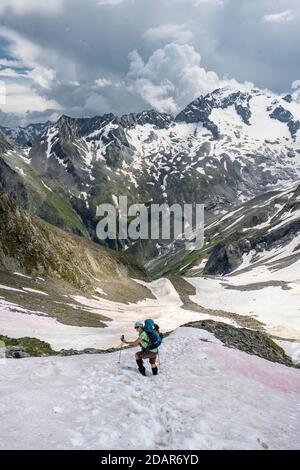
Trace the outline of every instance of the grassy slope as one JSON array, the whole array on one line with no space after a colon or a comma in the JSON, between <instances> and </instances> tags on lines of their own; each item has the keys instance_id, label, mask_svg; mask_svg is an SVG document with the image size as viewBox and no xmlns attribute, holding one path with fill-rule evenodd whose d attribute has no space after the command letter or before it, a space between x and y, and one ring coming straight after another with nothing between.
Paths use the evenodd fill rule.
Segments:
<instances>
[{"instance_id":1,"label":"grassy slope","mask_svg":"<svg viewBox=\"0 0 300 470\"><path fill-rule=\"evenodd\" d=\"M89 237L87 230L79 215L75 212L70 203L69 198L65 197L63 188L58 183L56 189L52 191L46 187L40 177L31 166L27 165L21 157L16 153L7 154L0 149L0 176L1 186L25 209L29 210L43 219L68 231L82 236Z\"/></svg>"},{"instance_id":2,"label":"grassy slope","mask_svg":"<svg viewBox=\"0 0 300 470\"><path fill-rule=\"evenodd\" d=\"M144 272L131 261L126 255L117 253L79 237L71 235L49 224L21 209L17 205L4 191L0 189L0 268L9 271L17 270L29 274L35 274L63 281L74 287L88 291L105 281L112 279L116 282L127 281L129 277L144 278Z\"/></svg>"}]
</instances>

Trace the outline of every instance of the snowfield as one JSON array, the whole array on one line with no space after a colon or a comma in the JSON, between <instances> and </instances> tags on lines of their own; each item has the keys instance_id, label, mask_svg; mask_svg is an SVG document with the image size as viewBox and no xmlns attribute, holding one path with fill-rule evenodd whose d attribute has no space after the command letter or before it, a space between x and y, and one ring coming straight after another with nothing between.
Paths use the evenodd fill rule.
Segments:
<instances>
[{"instance_id":1,"label":"snowfield","mask_svg":"<svg viewBox=\"0 0 300 470\"><path fill-rule=\"evenodd\" d=\"M93 299L78 295L65 300L67 304L74 300L79 304L83 305L88 311L110 318L112 321L105 321L107 328L99 328L72 326L60 323L54 318L40 312L29 311L21 308L17 305L0 298L0 333L13 338L34 337L49 343L54 350L69 349L77 349L82 350L86 348L106 349L119 346L121 334L132 335L134 322L138 320L144 320L152 317L160 326L163 332L170 331L188 322L213 318L212 316L183 309L181 299L169 279L160 279L149 283L137 281L148 287L154 295L156 299L148 299L132 304L117 303L95 295Z\"/></svg>"},{"instance_id":2,"label":"snowfield","mask_svg":"<svg viewBox=\"0 0 300 470\"><path fill-rule=\"evenodd\" d=\"M225 347L211 334L205 331L191 328L180 328L166 338L161 348L160 356L162 365L159 376L141 377L134 368L133 349L122 352L121 366L117 364L119 353L88 356L27 359L21 361L7 360L0 361L1 416L0 449L210 449L298 449L300 444L300 371L277 364Z\"/></svg>"},{"instance_id":3,"label":"snowfield","mask_svg":"<svg viewBox=\"0 0 300 470\"><path fill-rule=\"evenodd\" d=\"M245 258L244 262L237 270L226 276L220 277L186 277L185 280L194 286L197 294L190 298L203 307L213 309L220 309L253 317L265 324L266 331L271 335L300 341L300 259L285 264L279 269L275 269L273 264L287 259L289 255L293 255L293 250L299 241L299 237L295 237L290 244L283 248L271 250L262 254L258 263L250 264L249 259Z\"/></svg>"},{"instance_id":4,"label":"snowfield","mask_svg":"<svg viewBox=\"0 0 300 470\"><path fill-rule=\"evenodd\" d=\"M204 307L212 309L220 309L256 318L260 321L265 324L266 331L271 335L300 341L300 283L289 282L287 290L280 285L260 286L252 285L245 282L245 285L239 283L240 278L226 277L219 279L215 279L195 277L196 278L184 278L196 288L196 295L191 296L191 300Z\"/></svg>"},{"instance_id":5,"label":"snowfield","mask_svg":"<svg viewBox=\"0 0 300 470\"><path fill-rule=\"evenodd\" d=\"M119 339L122 333L131 335L133 322L153 318L160 326L163 332L170 331L192 321L210 319L227 323L237 326L233 318L215 316L211 313L197 312L184 308L181 298L171 282L166 277L150 282L135 281L147 287L155 297L130 304L118 303L105 299L105 293L100 290L91 298L80 295L66 297L66 304L81 305L88 311L110 318L112 321L105 321L107 328L97 328L66 325L42 312L29 311L0 297L0 334L13 338L34 337L50 344L54 350L69 349L82 350L86 348L106 349L119 346ZM297 359L300 353L300 266L299 261L273 273L264 265L254 267L249 271L234 274L220 278L188 277L184 279L195 287L196 295L191 295L191 300L205 308L227 311L255 318L264 323L267 332L283 340L288 339L297 341L293 346L293 358ZM23 288L20 292L30 292L36 295L46 296L42 291ZM11 287L0 285L0 295L8 290L15 290ZM286 351L290 350L289 344L284 341L283 346ZM283 288L280 282L284 283Z\"/></svg>"}]
</instances>

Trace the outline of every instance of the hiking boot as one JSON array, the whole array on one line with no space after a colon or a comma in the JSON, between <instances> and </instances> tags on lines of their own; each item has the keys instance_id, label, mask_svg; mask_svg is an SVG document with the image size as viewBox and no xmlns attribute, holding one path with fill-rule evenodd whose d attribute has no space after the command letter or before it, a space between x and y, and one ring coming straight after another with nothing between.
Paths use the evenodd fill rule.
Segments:
<instances>
[{"instance_id":1,"label":"hiking boot","mask_svg":"<svg viewBox=\"0 0 300 470\"><path fill-rule=\"evenodd\" d=\"M154 376L158 375L158 368L156 367L154 368L152 368L152 372Z\"/></svg>"},{"instance_id":2,"label":"hiking boot","mask_svg":"<svg viewBox=\"0 0 300 470\"><path fill-rule=\"evenodd\" d=\"M146 370L143 364L143 360L140 359L136 361L138 368L138 369L141 374L141 375L146 376Z\"/></svg>"}]
</instances>

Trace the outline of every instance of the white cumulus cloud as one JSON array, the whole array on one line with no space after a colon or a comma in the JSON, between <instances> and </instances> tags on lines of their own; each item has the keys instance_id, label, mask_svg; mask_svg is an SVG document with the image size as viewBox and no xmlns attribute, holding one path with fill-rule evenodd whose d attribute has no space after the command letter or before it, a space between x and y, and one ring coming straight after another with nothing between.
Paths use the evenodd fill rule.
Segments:
<instances>
[{"instance_id":1,"label":"white cumulus cloud","mask_svg":"<svg viewBox=\"0 0 300 470\"><path fill-rule=\"evenodd\" d=\"M131 88L141 95L142 98L152 106L162 112L176 113L183 107L198 96L210 92L223 84L216 73L211 71L206 71L201 65L201 56L192 45L171 43L164 47L156 50L145 64L138 51L134 51L129 54L130 66L128 77L131 81Z\"/></svg>"},{"instance_id":2,"label":"white cumulus cloud","mask_svg":"<svg viewBox=\"0 0 300 470\"><path fill-rule=\"evenodd\" d=\"M31 71L27 74L33 81L35 84L44 89L51 89L52 84L56 77L56 71L42 66L37 66Z\"/></svg>"},{"instance_id":3,"label":"white cumulus cloud","mask_svg":"<svg viewBox=\"0 0 300 470\"><path fill-rule=\"evenodd\" d=\"M286 10L279 13L276 13L264 15L263 20L264 22L275 23L285 23L292 20L294 17L294 12L291 10Z\"/></svg>"},{"instance_id":4,"label":"white cumulus cloud","mask_svg":"<svg viewBox=\"0 0 300 470\"><path fill-rule=\"evenodd\" d=\"M0 67L0 76L8 79L6 86L6 102L3 111L10 112L24 113L30 110L42 111L43 109L60 107L55 100L49 100L38 93L37 88L49 91L56 77L56 71L52 68L40 65L40 58L45 52L42 48L21 36L10 29L4 27L0 27L0 35L9 41L9 55L15 58L13 61L4 59ZM23 68L27 70L20 73L19 68ZM11 82L13 78L22 80L21 82L18 80ZM6 63L12 67L5 67Z\"/></svg>"},{"instance_id":5,"label":"white cumulus cloud","mask_svg":"<svg viewBox=\"0 0 300 470\"><path fill-rule=\"evenodd\" d=\"M59 108L58 103L53 100L48 100L38 95L30 86L12 83L6 83L6 99L5 106L1 109L5 112L10 112L25 113L30 110L42 111L48 108Z\"/></svg>"},{"instance_id":6,"label":"white cumulus cloud","mask_svg":"<svg viewBox=\"0 0 300 470\"><path fill-rule=\"evenodd\" d=\"M32 68L39 64L39 59L43 52L42 48L41 48L13 30L2 26L0 26L0 35L4 38L9 42L8 51L9 55L13 57L15 61L19 64L19 67Z\"/></svg>"},{"instance_id":7,"label":"white cumulus cloud","mask_svg":"<svg viewBox=\"0 0 300 470\"><path fill-rule=\"evenodd\" d=\"M0 77L9 78L20 78L25 76L27 76L11 68L7 67L4 67L2 69L0 65L0 67Z\"/></svg>"}]
</instances>

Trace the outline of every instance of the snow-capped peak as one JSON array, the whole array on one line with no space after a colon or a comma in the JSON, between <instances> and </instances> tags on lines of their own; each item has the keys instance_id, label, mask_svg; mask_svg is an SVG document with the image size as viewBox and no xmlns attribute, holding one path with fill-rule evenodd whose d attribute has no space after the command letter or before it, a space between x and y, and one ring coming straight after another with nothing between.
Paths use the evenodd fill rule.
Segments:
<instances>
[{"instance_id":1,"label":"snow-capped peak","mask_svg":"<svg viewBox=\"0 0 300 470\"><path fill-rule=\"evenodd\" d=\"M39 123L29 124L28 126L24 127L21 126L13 128L4 127L0 127L0 129L6 136L19 145L24 145L40 136L40 135L53 124L49 121L44 123Z\"/></svg>"}]
</instances>

